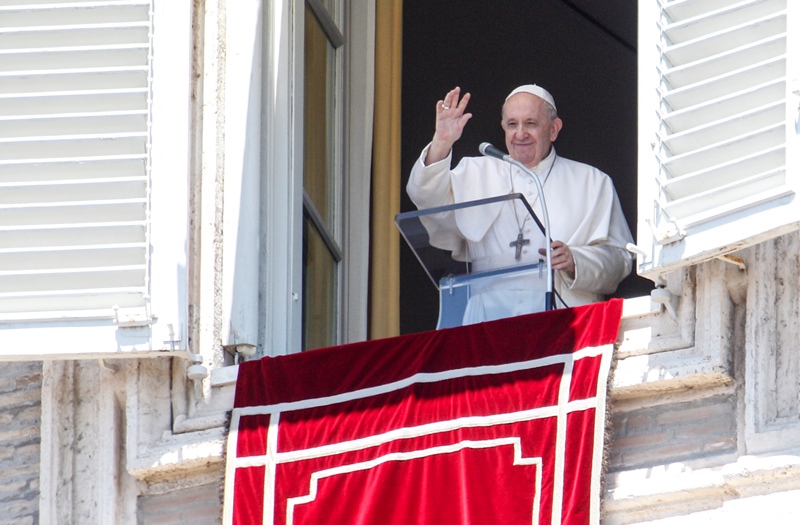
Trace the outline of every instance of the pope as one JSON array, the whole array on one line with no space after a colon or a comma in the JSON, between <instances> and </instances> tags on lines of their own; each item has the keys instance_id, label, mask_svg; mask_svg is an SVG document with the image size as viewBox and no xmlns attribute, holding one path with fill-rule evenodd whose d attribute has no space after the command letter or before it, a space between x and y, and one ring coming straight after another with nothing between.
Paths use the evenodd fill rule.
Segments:
<instances>
[{"instance_id":1,"label":"pope","mask_svg":"<svg viewBox=\"0 0 800 525\"><path fill-rule=\"evenodd\" d=\"M611 179L595 167L558 156L553 144L563 126L552 95L540 86L529 84L514 89L504 100L501 122L509 155L535 173L543 186L552 232L551 254L559 306L575 306L604 300L632 270L632 258L625 248L632 238ZM529 174L513 165L491 157L464 157L455 168L451 167L452 148L473 115L466 110L471 96L456 87L436 104L435 133L413 167L407 186L409 197L421 209L515 193L523 194L540 218L542 211L539 196ZM499 205L487 206L457 212L453 220L436 225L426 224L433 245L451 251L456 258L470 260L474 271L539 260L545 253L545 240L525 210L512 200ZM473 288L464 318L466 324L539 311L545 306L533 291L539 285L533 277L519 277Z\"/></svg>"}]
</instances>

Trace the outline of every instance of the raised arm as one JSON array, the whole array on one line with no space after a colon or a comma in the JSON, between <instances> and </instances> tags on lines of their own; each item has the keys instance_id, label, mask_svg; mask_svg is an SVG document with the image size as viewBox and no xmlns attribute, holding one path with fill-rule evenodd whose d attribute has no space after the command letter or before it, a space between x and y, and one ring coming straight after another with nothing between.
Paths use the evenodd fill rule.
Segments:
<instances>
[{"instance_id":1,"label":"raised arm","mask_svg":"<svg viewBox=\"0 0 800 525\"><path fill-rule=\"evenodd\" d=\"M464 113L471 95L467 93L461 97L461 88L457 87L447 93L444 99L437 102L436 109L436 124L434 136L425 159L425 165L429 165L447 158L454 143L461 137L463 130L472 114Z\"/></svg>"}]
</instances>

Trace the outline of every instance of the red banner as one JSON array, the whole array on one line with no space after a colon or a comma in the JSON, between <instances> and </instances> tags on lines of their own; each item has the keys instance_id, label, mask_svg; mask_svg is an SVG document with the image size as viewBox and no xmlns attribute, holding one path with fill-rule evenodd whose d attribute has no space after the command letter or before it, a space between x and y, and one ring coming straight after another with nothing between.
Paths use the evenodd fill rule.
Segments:
<instances>
[{"instance_id":1,"label":"red banner","mask_svg":"<svg viewBox=\"0 0 800 525\"><path fill-rule=\"evenodd\" d=\"M225 498L225 524L338 525L589 524L598 524L607 378L621 317L621 299L604 303L531 315L463 327L324 349L241 364L228 444Z\"/></svg>"}]
</instances>

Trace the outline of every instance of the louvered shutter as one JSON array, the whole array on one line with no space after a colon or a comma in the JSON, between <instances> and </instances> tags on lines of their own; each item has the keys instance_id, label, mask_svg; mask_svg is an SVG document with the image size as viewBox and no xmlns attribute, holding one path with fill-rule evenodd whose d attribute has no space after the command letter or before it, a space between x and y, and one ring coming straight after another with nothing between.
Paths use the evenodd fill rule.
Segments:
<instances>
[{"instance_id":1,"label":"louvered shutter","mask_svg":"<svg viewBox=\"0 0 800 525\"><path fill-rule=\"evenodd\" d=\"M151 8L149 0L89 2L25 1L0 3L0 321L112 317L115 308L144 310L148 293L148 177Z\"/></svg>"},{"instance_id":2,"label":"louvered shutter","mask_svg":"<svg viewBox=\"0 0 800 525\"><path fill-rule=\"evenodd\" d=\"M797 38L790 29L797 26L797 8L782 0L645 0L640 2L639 89L640 120L638 244L648 255L639 257L639 273L648 277L744 247L798 228L797 181L799 168L795 159L797 144L795 83L787 72L797 75Z\"/></svg>"}]
</instances>

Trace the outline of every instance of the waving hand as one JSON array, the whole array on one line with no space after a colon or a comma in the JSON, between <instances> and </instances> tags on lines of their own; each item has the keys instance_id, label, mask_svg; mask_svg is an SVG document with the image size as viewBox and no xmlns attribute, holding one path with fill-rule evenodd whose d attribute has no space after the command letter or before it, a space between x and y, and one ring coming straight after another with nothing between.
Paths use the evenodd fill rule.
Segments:
<instances>
[{"instance_id":1,"label":"waving hand","mask_svg":"<svg viewBox=\"0 0 800 525\"><path fill-rule=\"evenodd\" d=\"M448 156L453 144L461 137L463 130L472 114L464 113L470 98L469 92L460 97L460 88L456 87L447 94L444 99L437 102L436 109L436 125L433 139L424 164L429 165L444 159Z\"/></svg>"}]
</instances>

